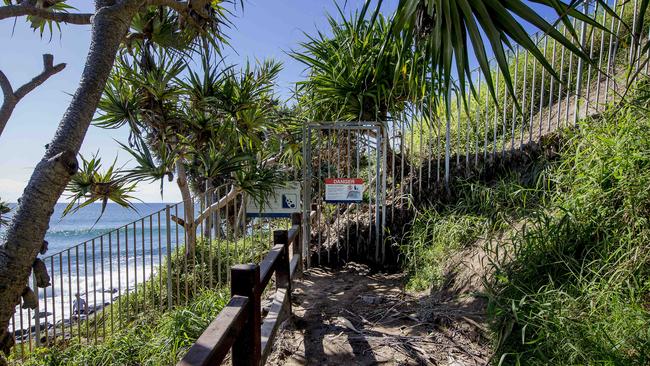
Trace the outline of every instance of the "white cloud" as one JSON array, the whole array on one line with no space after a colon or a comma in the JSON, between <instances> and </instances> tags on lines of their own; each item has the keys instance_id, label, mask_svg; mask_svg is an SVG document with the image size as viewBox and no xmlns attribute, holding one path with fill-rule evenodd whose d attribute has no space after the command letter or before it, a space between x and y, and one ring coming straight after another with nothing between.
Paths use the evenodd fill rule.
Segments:
<instances>
[{"instance_id":1,"label":"white cloud","mask_svg":"<svg viewBox=\"0 0 650 366\"><path fill-rule=\"evenodd\" d=\"M160 188L160 181L149 183L141 183L137 185L136 190L132 195L145 202L180 202L182 199L179 191L175 182L168 182L166 179L163 186L163 196L161 199Z\"/></svg>"},{"instance_id":2,"label":"white cloud","mask_svg":"<svg viewBox=\"0 0 650 366\"><path fill-rule=\"evenodd\" d=\"M22 182L17 180L11 179L0 178L0 197L3 201L10 202L16 202L21 195L27 182Z\"/></svg>"}]
</instances>

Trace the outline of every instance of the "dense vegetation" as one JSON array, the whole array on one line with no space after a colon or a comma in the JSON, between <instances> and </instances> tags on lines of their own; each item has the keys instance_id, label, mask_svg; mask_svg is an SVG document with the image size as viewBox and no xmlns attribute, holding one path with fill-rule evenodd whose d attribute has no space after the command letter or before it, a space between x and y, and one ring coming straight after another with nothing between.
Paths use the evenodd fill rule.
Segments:
<instances>
[{"instance_id":1,"label":"dense vegetation","mask_svg":"<svg viewBox=\"0 0 650 366\"><path fill-rule=\"evenodd\" d=\"M418 215L408 244L404 247L405 261L411 274L410 288L420 289L429 285L440 286L445 273L444 260L457 251L475 245L481 246L490 260L485 278L488 313L493 326L496 355L495 362L526 365L607 364L617 365L646 364L650 361L650 261L649 249L650 225L648 221L650 210L650 119L648 115L648 80L640 84L633 102L582 122L578 130L564 130L559 156L551 161L544 159L492 182L463 182L457 186L457 202L423 210Z\"/></svg>"},{"instance_id":2,"label":"dense vegetation","mask_svg":"<svg viewBox=\"0 0 650 366\"><path fill-rule=\"evenodd\" d=\"M226 284L230 266L240 263L260 262L272 243L267 228L253 236L233 242L215 240L211 242L199 237L193 256L187 257L182 246L174 250L169 267L166 260L160 267L160 271L138 288L138 293L122 296L94 317L68 328L59 330L57 334L68 333L67 340L58 339L47 347L38 348L26 355L25 365L156 365L175 364L193 343L229 300L229 290ZM168 267L172 268L171 277L172 299L167 298ZM15 347L13 356L17 360L21 358L20 347ZM172 310L167 309L168 300L174 305ZM96 336L99 342L93 343ZM144 284L146 291L141 291Z\"/></svg>"},{"instance_id":3,"label":"dense vegetation","mask_svg":"<svg viewBox=\"0 0 650 366\"><path fill-rule=\"evenodd\" d=\"M21 258L20 273L13 273L4 297L13 299L0 307L0 347L9 352L13 338L5 328L20 293L26 306L35 293L24 285L42 243L50 213L42 208L54 205L66 184L73 200L68 209L110 200L128 207L135 181L176 179L185 204L186 220L175 220L189 232L185 248L170 259L172 271L168 273L166 263L148 283L151 292L122 298L101 312L112 315L115 306L131 308L133 316L115 323L112 317L100 317L102 328L110 324L111 333L97 345L84 344L73 330L67 342L34 352L28 362L35 364L172 364L223 306L226 292L220 286L230 263L259 260L268 241L241 243L239 253L196 239L193 199L222 184L233 184L233 190L259 198L298 171L301 126L294 120L375 120L402 130L399 145L402 162L406 145L410 154L441 140L443 124L456 156L471 139L480 143L483 136L494 136L494 149L515 143L515 129L528 124L537 111L536 103L551 104L567 94L558 83L555 95L551 75L556 73L569 89L588 87L598 73L592 64L581 84L571 78L578 64L599 53L609 52L619 64L625 62L632 32L626 27L615 45L604 38L608 23L582 16L575 8L555 0L535 1L549 10L586 21L590 50L577 46L571 19L564 17L558 31L522 1L447 2L436 0L401 0L395 15L384 17L371 0L349 19L341 10L342 22L330 17L331 33L310 37L293 56L307 66L307 79L298 83L295 108L280 105L273 90L281 66L273 61L239 68L224 65L218 51L224 38L217 25L229 25L220 1L157 1L126 6L112 21L122 27L113 37L106 28L95 31L95 38L112 41L94 58L102 63L88 64L85 79L91 80L92 90L80 89L43 161L65 153L67 170L44 164L35 169L36 183L28 189L8 232L5 258ZM485 280L499 361L526 364L604 363L621 364L649 362L648 305L648 195L647 126L647 106L630 105L585 122L578 131L563 131L560 156L551 161L541 160L492 182L468 181L455 184L455 200L419 211L402 252L405 266L411 275L410 288L419 289L443 284L448 257L478 242L492 258ZM105 128L129 127L131 136L123 145L139 165L126 172L112 166L102 173L99 158L83 159L80 173L75 159L95 110L101 111L94 123ZM64 0L41 12L42 2L19 2L41 29L58 21L49 17L67 7ZM485 82L475 101L469 101L470 59L476 59ZM547 33L552 43L535 42L519 23L520 19ZM404 141L405 127L420 129L417 147ZM514 45L530 51L530 56L509 58L504 50ZM177 298L168 299L163 287L170 277ZM31 247L30 256L17 256L17 243ZM517 115L514 94L523 96L523 113ZM190 68L184 58L202 59L200 67ZM427 156L410 157L409 170ZM562 58L547 58L561 44ZM648 20L642 17L634 30L637 34ZM488 61L487 48L495 54L494 66ZM164 313L167 299L178 306ZM646 12L649 0L641 0L640 13ZM389 148L394 166L396 141ZM452 84L455 73L461 87ZM457 104L451 107L455 87ZM0 203L0 216L8 209ZM623 18L629 24L629 7ZM469 113L462 116L461 103ZM488 147L476 144L473 151Z\"/></svg>"},{"instance_id":4,"label":"dense vegetation","mask_svg":"<svg viewBox=\"0 0 650 366\"><path fill-rule=\"evenodd\" d=\"M227 290L214 289L201 291L187 306L179 307L167 312L153 311L141 314L122 330L114 333L96 345L89 345L72 340L65 348L54 347L37 349L24 365L33 365L156 365L175 364L225 305L229 299Z\"/></svg>"}]
</instances>

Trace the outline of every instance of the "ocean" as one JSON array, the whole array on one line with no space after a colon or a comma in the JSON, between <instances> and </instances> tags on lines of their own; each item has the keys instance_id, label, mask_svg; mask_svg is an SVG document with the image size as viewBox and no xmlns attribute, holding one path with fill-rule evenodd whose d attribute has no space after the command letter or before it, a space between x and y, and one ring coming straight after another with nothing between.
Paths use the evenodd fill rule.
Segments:
<instances>
[{"instance_id":1,"label":"ocean","mask_svg":"<svg viewBox=\"0 0 650 366\"><path fill-rule=\"evenodd\" d=\"M61 217L66 204L56 204L45 239L48 241L48 251L39 257L44 261L51 279L51 286L38 290L39 302L38 313L18 308L12 328L17 330L33 328L36 318L44 327L69 321L77 294L92 310L98 310L113 301L117 296L134 291L155 272L167 253L167 241L172 251L178 242L183 242L183 229L171 222L167 236L166 203L134 203L135 210L125 208L110 202L101 216L101 206L97 204L89 205L70 215ZM171 214L182 216L182 206L172 206ZM5 234L2 228L0 234ZM23 331L22 334L32 333Z\"/></svg>"},{"instance_id":2,"label":"ocean","mask_svg":"<svg viewBox=\"0 0 650 366\"><path fill-rule=\"evenodd\" d=\"M108 203L105 211L100 218L101 208L101 204L93 204L85 207L73 214L63 217L62 214L66 204L62 203L58 203L50 220L50 226L45 238L49 244L48 252L46 256L65 249L96 237L109 231L125 225L153 213L165 209L166 203L134 203L135 210L126 208L114 203Z\"/></svg>"}]
</instances>

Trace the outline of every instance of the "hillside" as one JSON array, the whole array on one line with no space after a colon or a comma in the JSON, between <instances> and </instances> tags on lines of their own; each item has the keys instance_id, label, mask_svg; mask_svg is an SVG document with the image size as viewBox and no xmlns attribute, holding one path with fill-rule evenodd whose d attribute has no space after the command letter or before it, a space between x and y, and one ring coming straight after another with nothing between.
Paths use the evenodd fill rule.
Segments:
<instances>
[{"instance_id":1,"label":"hillside","mask_svg":"<svg viewBox=\"0 0 650 366\"><path fill-rule=\"evenodd\" d=\"M650 362L650 246L650 153L649 83L642 80L629 101L580 122L578 128L558 130L554 137L541 140L541 154L529 162L500 170L487 179L471 178L456 182L450 195L418 210L409 232L398 250L405 275L370 273L364 267L350 264L339 272L317 269L308 273L297 291L296 319L286 325L273 356L275 364L309 362L338 359L353 364L411 364L482 365L488 363L510 365L556 365L577 364L642 365Z\"/></svg>"}]
</instances>

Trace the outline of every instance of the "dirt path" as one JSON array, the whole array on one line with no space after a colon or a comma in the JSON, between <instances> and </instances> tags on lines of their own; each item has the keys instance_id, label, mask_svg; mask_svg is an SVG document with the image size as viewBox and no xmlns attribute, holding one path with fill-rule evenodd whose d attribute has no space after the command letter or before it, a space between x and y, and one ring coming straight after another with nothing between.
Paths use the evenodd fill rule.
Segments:
<instances>
[{"instance_id":1,"label":"dirt path","mask_svg":"<svg viewBox=\"0 0 650 366\"><path fill-rule=\"evenodd\" d=\"M268 365L442 365L455 366L487 364L489 357L489 345L482 322L484 305L479 299L468 297L459 301L458 296L446 297L438 293L431 296L427 294L409 294L402 289L403 275L370 273L366 266L350 263L344 268L336 270L314 268L306 272L303 278L294 285L293 318L285 322L274 346L274 350L268 361Z\"/></svg>"}]
</instances>

